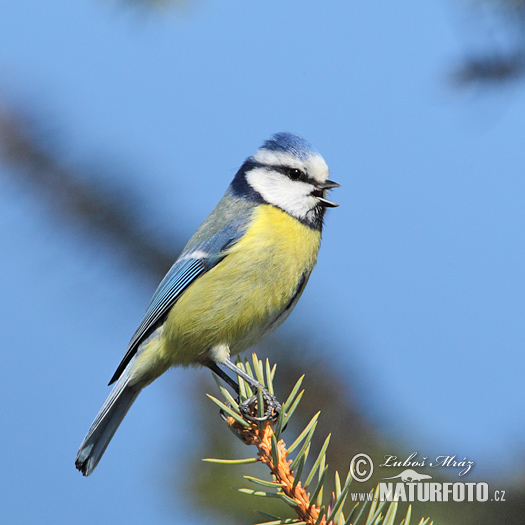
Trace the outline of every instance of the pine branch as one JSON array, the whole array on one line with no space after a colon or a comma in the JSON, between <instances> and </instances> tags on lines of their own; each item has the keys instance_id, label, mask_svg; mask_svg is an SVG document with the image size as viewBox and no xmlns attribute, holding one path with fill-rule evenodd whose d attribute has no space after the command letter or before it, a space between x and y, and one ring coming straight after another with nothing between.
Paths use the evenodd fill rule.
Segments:
<instances>
[{"instance_id":1,"label":"pine branch","mask_svg":"<svg viewBox=\"0 0 525 525\"><path fill-rule=\"evenodd\" d=\"M314 416L292 444L288 447L280 436L298 405L304 391L300 390L303 377L300 377L279 413L264 421L250 421L241 414L239 405L253 396L250 390L245 384L240 387L239 401L234 400L226 388L217 379L217 383L226 403L208 395L221 408L221 415L235 435L247 445L257 447L257 457L229 460L207 458L203 461L232 465L259 462L267 466L272 476L271 482L245 474L245 479L258 487L254 489L244 488L237 489L242 493L259 497L281 499L291 507L297 515L297 519L288 519L271 516L272 520L257 525L299 524L310 525L339 525L374 524L393 525L398 507L397 501L389 503L383 516L382 512L386 502L377 503L377 490L365 520L364 516L365 504L359 513L358 505L354 506L345 519L344 507L352 480L351 471L347 475L343 486L339 474L335 471L335 491L330 492L328 502L324 501L323 495L327 477L326 453L331 436L327 437L308 474L303 477L303 471L311 446L319 414ZM265 366L253 353L251 366L248 360L236 364L273 393L273 381L275 373L275 364L272 369L267 359ZM266 413L260 388L258 394L250 406L251 416L260 416ZM409 525L411 514L410 506L402 524ZM299 447L299 451L294 459L288 459L290 454ZM422 519L419 524L430 522Z\"/></svg>"}]
</instances>

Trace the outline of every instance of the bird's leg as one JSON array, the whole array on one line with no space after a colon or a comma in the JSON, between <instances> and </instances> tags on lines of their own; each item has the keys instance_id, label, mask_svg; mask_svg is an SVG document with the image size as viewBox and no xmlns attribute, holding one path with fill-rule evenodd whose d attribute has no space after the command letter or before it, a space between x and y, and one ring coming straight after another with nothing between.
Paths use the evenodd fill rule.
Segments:
<instances>
[{"instance_id":1,"label":"bird's leg","mask_svg":"<svg viewBox=\"0 0 525 525\"><path fill-rule=\"evenodd\" d=\"M254 392L253 396L238 405L243 417L251 421L262 421L277 417L281 409L281 406L274 395L273 395L260 383L241 369L228 359L227 359L220 364L222 364L241 378L251 387ZM265 416L260 418L250 415L249 411L254 402L257 398L257 392L260 388L266 408Z\"/></svg>"},{"instance_id":2,"label":"bird's leg","mask_svg":"<svg viewBox=\"0 0 525 525\"><path fill-rule=\"evenodd\" d=\"M206 366L221 379L231 387L235 393L239 396L239 388L238 384L219 367L215 361L211 361L207 363L206 362Z\"/></svg>"}]
</instances>

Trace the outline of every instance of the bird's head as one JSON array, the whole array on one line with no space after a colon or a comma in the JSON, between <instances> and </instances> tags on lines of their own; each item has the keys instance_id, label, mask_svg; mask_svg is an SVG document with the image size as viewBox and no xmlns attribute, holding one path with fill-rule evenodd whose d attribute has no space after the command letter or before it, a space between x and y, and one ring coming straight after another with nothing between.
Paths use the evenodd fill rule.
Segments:
<instances>
[{"instance_id":1,"label":"bird's head","mask_svg":"<svg viewBox=\"0 0 525 525\"><path fill-rule=\"evenodd\" d=\"M274 134L252 157L247 159L236 175L231 187L235 194L275 206L311 227L321 229L325 208L339 206L326 198L329 190L340 185L328 179L329 170L322 156L303 138L297 135L285 132Z\"/></svg>"}]
</instances>

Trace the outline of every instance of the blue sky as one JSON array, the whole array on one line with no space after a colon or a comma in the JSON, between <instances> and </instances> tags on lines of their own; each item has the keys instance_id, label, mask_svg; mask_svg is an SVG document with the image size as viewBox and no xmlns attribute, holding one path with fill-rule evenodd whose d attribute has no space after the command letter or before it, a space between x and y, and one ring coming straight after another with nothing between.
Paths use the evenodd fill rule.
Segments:
<instances>
[{"instance_id":1,"label":"blue sky","mask_svg":"<svg viewBox=\"0 0 525 525\"><path fill-rule=\"evenodd\" d=\"M0 90L2 98L43 114L69 162L113 160L122 183L142 195L147 212L161 229L189 236L219 200L238 166L273 132L287 130L302 134L325 156L333 178L343 186L332 195L341 207L329 212L319 262L306 292L284 330L306 330L314 323L322 328L325 358L338 361L342 376L359 377L356 395L379 432L413 450L470 457L482 473L505 477L522 464L524 367L525 227L522 131L525 118L525 94L519 89L500 92L454 91L447 82L447 71L465 53L465 35L458 27L458 14L448 2L223 2L202 0L151 14L112 3L20 0L0 6ZM62 224L39 199L13 180L0 178L0 211L3 362L0 372L4 423L0 432L3 504L0 509L1 522L18 523L173 522L170 487L157 477L166 451L181 450L193 439L186 428L174 429L170 419L188 420L191 409L183 390L207 372L174 370L145 391L131 411L92 479L84 480L72 466L77 447L107 392L106 385L155 287L130 269L77 226ZM172 395L185 401L174 405Z\"/></svg>"}]
</instances>

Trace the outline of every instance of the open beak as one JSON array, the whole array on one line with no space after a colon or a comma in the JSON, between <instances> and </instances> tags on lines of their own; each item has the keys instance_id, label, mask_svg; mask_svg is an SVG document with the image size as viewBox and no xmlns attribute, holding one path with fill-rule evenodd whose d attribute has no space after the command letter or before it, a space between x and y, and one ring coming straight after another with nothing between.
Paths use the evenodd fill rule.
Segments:
<instances>
[{"instance_id":1,"label":"open beak","mask_svg":"<svg viewBox=\"0 0 525 525\"><path fill-rule=\"evenodd\" d=\"M321 195L316 195L320 204L324 207L331 207L331 208L340 206L338 204L328 200L323 196L325 190L329 190L335 188L340 187L340 184L330 180L326 180L326 181L316 186L318 190Z\"/></svg>"}]
</instances>

